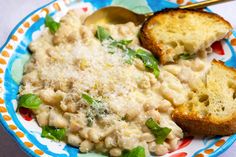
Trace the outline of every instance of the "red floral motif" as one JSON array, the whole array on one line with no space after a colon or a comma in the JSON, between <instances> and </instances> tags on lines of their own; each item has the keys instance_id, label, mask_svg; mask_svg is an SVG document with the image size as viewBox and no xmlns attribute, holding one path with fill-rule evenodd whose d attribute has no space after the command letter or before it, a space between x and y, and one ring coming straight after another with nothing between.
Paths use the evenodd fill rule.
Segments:
<instances>
[{"instance_id":1,"label":"red floral motif","mask_svg":"<svg viewBox=\"0 0 236 157\"><path fill-rule=\"evenodd\" d=\"M81 9L85 12L89 11L88 10L88 9L89 8L85 7Z\"/></svg>"},{"instance_id":2,"label":"red floral motif","mask_svg":"<svg viewBox=\"0 0 236 157\"><path fill-rule=\"evenodd\" d=\"M32 115L32 111L29 109L22 107L20 107L19 110L20 115L27 121L31 121L33 119Z\"/></svg>"},{"instance_id":3,"label":"red floral motif","mask_svg":"<svg viewBox=\"0 0 236 157\"><path fill-rule=\"evenodd\" d=\"M177 150L181 149L187 146L192 142L193 138L192 136L188 137L187 137L181 140L181 142L178 147Z\"/></svg>"},{"instance_id":4,"label":"red floral motif","mask_svg":"<svg viewBox=\"0 0 236 157\"><path fill-rule=\"evenodd\" d=\"M217 53L215 54L224 55L225 54L224 50L220 41L215 41L217 42L214 42L211 46L213 50L213 52Z\"/></svg>"},{"instance_id":5,"label":"red floral motif","mask_svg":"<svg viewBox=\"0 0 236 157\"><path fill-rule=\"evenodd\" d=\"M171 157L186 157L187 155L187 153L185 152L179 152L181 153L177 153L170 156Z\"/></svg>"}]
</instances>

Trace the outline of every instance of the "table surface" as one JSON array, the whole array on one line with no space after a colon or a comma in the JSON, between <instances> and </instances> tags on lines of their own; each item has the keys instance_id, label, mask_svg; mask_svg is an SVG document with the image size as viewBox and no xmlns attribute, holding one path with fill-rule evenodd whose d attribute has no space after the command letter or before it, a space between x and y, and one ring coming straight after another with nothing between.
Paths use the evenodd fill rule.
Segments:
<instances>
[{"instance_id":1,"label":"table surface","mask_svg":"<svg viewBox=\"0 0 236 157\"><path fill-rule=\"evenodd\" d=\"M38 1L32 0L10 0L6 1L2 0L0 2L0 8L1 12L0 17L0 47L3 45L12 29L13 29L20 20L24 18L27 14L45 4L51 1L49 0L42 0ZM3 157L22 157L27 156L20 148L10 135L9 136L0 124L0 152L1 152L0 156ZM215 5L209 8L211 9L211 10L219 14L225 18L226 20L230 21L234 28L236 28L236 18L234 14L236 9L236 0L227 3ZM236 155L236 141L228 150L221 155L221 157L235 157Z\"/></svg>"}]
</instances>

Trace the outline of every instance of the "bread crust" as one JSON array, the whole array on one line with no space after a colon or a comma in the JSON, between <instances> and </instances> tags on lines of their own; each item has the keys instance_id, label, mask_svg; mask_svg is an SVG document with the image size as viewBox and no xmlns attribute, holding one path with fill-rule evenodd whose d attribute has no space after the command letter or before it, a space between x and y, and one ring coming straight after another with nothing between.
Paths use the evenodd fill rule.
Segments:
<instances>
[{"instance_id":1,"label":"bread crust","mask_svg":"<svg viewBox=\"0 0 236 157\"><path fill-rule=\"evenodd\" d=\"M154 19L163 14L168 14L171 16L174 14L183 13L198 14L202 16L208 16L206 17L217 19L215 20L223 22L231 29L233 28L231 24L222 17L214 13L211 13L199 10L185 9L181 9L177 8L175 9L165 9L159 12L153 13L155 14L148 18L142 26L140 32L140 42L143 47L149 50L159 59L162 64L165 64L166 62L165 58L166 54L170 53L172 52L163 52L162 48L161 50L162 44L158 42L154 39L151 37L151 33L148 31L148 27L151 22L156 20Z\"/></svg>"},{"instance_id":2,"label":"bread crust","mask_svg":"<svg viewBox=\"0 0 236 157\"><path fill-rule=\"evenodd\" d=\"M235 68L226 66L223 61L214 59L212 60L212 64L218 64L218 65L222 67L220 68L226 69L224 70L231 71L233 74L234 72L236 77L236 69Z\"/></svg>"},{"instance_id":3,"label":"bread crust","mask_svg":"<svg viewBox=\"0 0 236 157\"><path fill-rule=\"evenodd\" d=\"M187 108L184 104L178 107L173 111L172 116L173 120L185 131L191 134L196 135L231 135L235 133L236 133L236 112L232 114L233 115L228 118L222 117L214 117L208 116L202 117L195 112L186 112ZM236 76L236 69L231 67L227 67L222 61L218 61L214 59L211 64L217 64L221 68L234 74L235 78Z\"/></svg>"},{"instance_id":4,"label":"bread crust","mask_svg":"<svg viewBox=\"0 0 236 157\"><path fill-rule=\"evenodd\" d=\"M196 135L230 135L235 133L236 131L236 115L229 120L222 122L218 123L213 121L211 121L207 118L201 118L195 115L186 115L179 112L175 110L172 115L173 120L185 131L191 134Z\"/></svg>"}]
</instances>

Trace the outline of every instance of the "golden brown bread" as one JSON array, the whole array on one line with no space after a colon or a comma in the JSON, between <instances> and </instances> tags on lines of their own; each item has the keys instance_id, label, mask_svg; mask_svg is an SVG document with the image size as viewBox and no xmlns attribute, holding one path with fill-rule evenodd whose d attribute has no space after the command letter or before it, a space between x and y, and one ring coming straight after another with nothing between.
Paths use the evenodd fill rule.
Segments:
<instances>
[{"instance_id":1,"label":"golden brown bread","mask_svg":"<svg viewBox=\"0 0 236 157\"><path fill-rule=\"evenodd\" d=\"M228 135L236 133L236 73L236 69L225 66L223 62L214 60L210 69L206 77L205 85L199 86L197 90L193 92L190 96L190 100L184 104L180 106L175 109L172 115L173 120L180 126L183 130L192 134L209 135Z\"/></svg>"},{"instance_id":2,"label":"golden brown bread","mask_svg":"<svg viewBox=\"0 0 236 157\"><path fill-rule=\"evenodd\" d=\"M206 49L210 47L213 42L220 40L226 36L232 29L232 27L229 22L228 22L218 15L212 13L201 11L181 9L168 9L157 13L150 17L143 25L140 32L140 39L142 46L151 51L154 55L158 57L161 63L164 64L169 62L173 62L178 59L181 54L185 53L191 54L195 54L199 52L205 52Z\"/></svg>"}]
</instances>

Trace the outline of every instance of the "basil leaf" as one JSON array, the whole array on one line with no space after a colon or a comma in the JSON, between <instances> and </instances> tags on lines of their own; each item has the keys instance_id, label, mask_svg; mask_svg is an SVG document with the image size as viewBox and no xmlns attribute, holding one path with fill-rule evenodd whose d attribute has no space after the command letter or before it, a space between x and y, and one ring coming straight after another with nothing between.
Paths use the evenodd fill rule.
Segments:
<instances>
[{"instance_id":1,"label":"basil leaf","mask_svg":"<svg viewBox=\"0 0 236 157\"><path fill-rule=\"evenodd\" d=\"M192 59L196 57L196 54L192 54L184 53L182 54L180 54L179 57L180 58L185 60Z\"/></svg>"},{"instance_id":2,"label":"basil leaf","mask_svg":"<svg viewBox=\"0 0 236 157\"><path fill-rule=\"evenodd\" d=\"M150 130L155 137L156 139L156 143L159 144L163 144L163 143L167 137L168 135L171 131L171 129L166 127L161 127L151 118L149 118L146 122L145 124Z\"/></svg>"},{"instance_id":3,"label":"basil leaf","mask_svg":"<svg viewBox=\"0 0 236 157\"><path fill-rule=\"evenodd\" d=\"M41 137L48 138L53 140L58 141L64 140L66 133L66 129L64 128L59 128L61 129L49 126L45 126L41 128L43 129L42 130Z\"/></svg>"},{"instance_id":4,"label":"basil leaf","mask_svg":"<svg viewBox=\"0 0 236 157\"><path fill-rule=\"evenodd\" d=\"M127 45L126 46L130 44L132 41L133 40L121 40L117 42L121 44L123 45Z\"/></svg>"},{"instance_id":5,"label":"basil leaf","mask_svg":"<svg viewBox=\"0 0 236 157\"><path fill-rule=\"evenodd\" d=\"M130 48L126 46L132 42L132 40L126 40L114 41L116 40L112 41L110 45L107 47L110 48L112 50L112 49L117 48L121 49L124 53L125 64L126 63L131 64L135 55L136 52ZM108 53L114 54L114 51L111 51Z\"/></svg>"},{"instance_id":6,"label":"basil leaf","mask_svg":"<svg viewBox=\"0 0 236 157\"><path fill-rule=\"evenodd\" d=\"M109 53L114 54L115 52L114 53L114 48L118 48L124 51L128 51L127 49L129 48L126 46L132 42L132 40L120 40L118 41L113 39L110 35L105 29L106 28L104 28L100 26L98 26L96 34L96 36L102 43L105 40L110 40L110 42L108 46L107 46L109 49Z\"/></svg>"},{"instance_id":7,"label":"basil leaf","mask_svg":"<svg viewBox=\"0 0 236 157\"><path fill-rule=\"evenodd\" d=\"M47 15L46 14L45 21L45 26L49 28L50 32L54 34L59 28L60 27L60 23L59 23L55 21L54 20L51 16Z\"/></svg>"},{"instance_id":8,"label":"basil leaf","mask_svg":"<svg viewBox=\"0 0 236 157\"><path fill-rule=\"evenodd\" d=\"M89 95L84 93L83 92L82 97L88 104L93 105L98 105L102 104L102 102L98 100L96 100Z\"/></svg>"},{"instance_id":9,"label":"basil leaf","mask_svg":"<svg viewBox=\"0 0 236 157\"><path fill-rule=\"evenodd\" d=\"M141 49L139 49L136 51L128 47L128 45L133 41L131 40L120 40L118 41L113 39L109 34L103 27L99 26L98 26L96 34L96 37L102 42L105 40L110 40L110 42L108 46L106 47L110 50L107 52L113 54L115 53L115 49L118 48L122 50L123 50L124 54L125 63L132 64L133 59L136 57L140 58L143 62L146 67L153 70L153 72L156 78L160 75L159 74L158 63L156 59L152 54L145 51Z\"/></svg>"},{"instance_id":10,"label":"basil leaf","mask_svg":"<svg viewBox=\"0 0 236 157\"><path fill-rule=\"evenodd\" d=\"M138 49L136 52L136 56L141 59L146 67L152 69L155 76L157 78L159 75L158 62L154 56L150 53L149 53L146 51L142 49Z\"/></svg>"},{"instance_id":11,"label":"basil leaf","mask_svg":"<svg viewBox=\"0 0 236 157\"><path fill-rule=\"evenodd\" d=\"M112 41L110 45L113 46L117 47L122 49L123 50L128 48L126 46L132 42L132 40L125 40L115 41L114 39L113 43Z\"/></svg>"},{"instance_id":12,"label":"basil leaf","mask_svg":"<svg viewBox=\"0 0 236 157\"><path fill-rule=\"evenodd\" d=\"M82 98L89 104L91 105L95 103L96 102L92 97L87 94L82 94Z\"/></svg>"},{"instance_id":13,"label":"basil leaf","mask_svg":"<svg viewBox=\"0 0 236 157\"><path fill-rule=\"evenodd\" d=\"M145 149L143 147L139 146L137 147L136 147L133 149L129 151L129 150L122 151L124 152L122 154L121 157L145 157Z\"/></svg>"},{"instance_id":14,"label":"basil leaf","mask_svg":"<svg viewBox=\"0 0 236 157\"><path fill-rule=\"evenodd\" d=\"M129 64L132 64L132 62L136 55L136 52L130 48L129 47L126 51L124 58L125 58L125 62Z\"/></svg>"},{"instance_id":15,"label":"basil leaf","mask_svg":"<svg viewBox=\"0 0 236 157\"><path fill-rule=\"evenodd\" d=\"M112 39L112 38L109 33L105 30L106 29L100 26L98 26L97 29L96 36L101 42L105 40Z\"/></svg>"},{"instance_id":16,"label":"basil leaf","mask_svg":"<svg viewBox=\"0 0 236 157\"><path fill-rule=\"evenodd\" d=\"M37 109L42 103L41 99L36 95L34 94L25 94L19 97L19 106L17 107L22 107L30 109Z\"/></svg>"}]
</instances>

